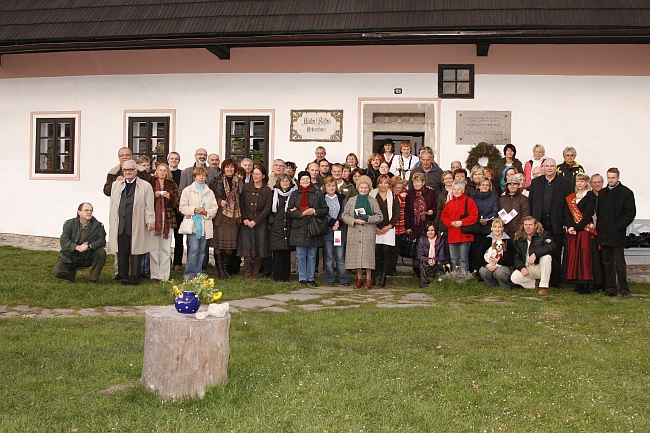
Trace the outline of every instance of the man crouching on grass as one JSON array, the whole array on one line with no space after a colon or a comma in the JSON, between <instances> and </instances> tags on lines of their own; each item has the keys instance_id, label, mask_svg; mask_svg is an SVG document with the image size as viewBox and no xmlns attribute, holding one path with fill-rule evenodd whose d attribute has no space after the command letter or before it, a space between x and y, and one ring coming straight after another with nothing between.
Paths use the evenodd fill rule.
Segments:
<instances>
[{"instance_id":1,"label":"man crouching on grass","mask_svg":"<svg viewBox=\"0 0 650 433\"><path fill-rule=\"evenodd\" d=\"M534 289L536 286L536 281L539 280L539 290L538 295L547 297L549 285L552 265L552 255L557 247L553 241L551 236L533 216L528 216L523 219L523 224L515 234L514 239L515 251L514 270L511 276L511 281L528 289Z\"/></svg>"},{"instance_id":2,"label":"man crouching on grass","mask_svg":"<svg viewBox=\"0 0 650 433\"><path fill-rule=\"evenodd\" d=\"M63 226L63 231L60 237L61 252L52 273L55 277L75 282L76 273L77 269L91 267L89 283L96 284L106 260L105 241L106 234L103 224L93 217L93 206L89 203L83 203L78 206L77 217L66 221Z\"/></svg>"}]
</instances>

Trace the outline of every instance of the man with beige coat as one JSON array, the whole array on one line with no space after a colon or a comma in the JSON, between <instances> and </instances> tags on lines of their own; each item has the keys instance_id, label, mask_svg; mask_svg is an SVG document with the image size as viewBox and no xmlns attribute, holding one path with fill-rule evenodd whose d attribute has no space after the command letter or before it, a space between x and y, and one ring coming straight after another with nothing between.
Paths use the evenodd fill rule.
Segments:
<instances>
[{"instance_id":1,"label":"man with beige coat","mask_svg":"<svg viewBox=\"0 0 650 433\"><path fill-rule=\"evenodd\" d=\"M138 285L140 281L141 256L151 251L153 247L152 232L155 227L153 189L149 183L137 177L135 161L130 160L124 162L122 166L124 178L114 182L111 189L109 219L109 253L117 253L118 267L118 276L122 285Z\"/></svg>"}]
</instances>

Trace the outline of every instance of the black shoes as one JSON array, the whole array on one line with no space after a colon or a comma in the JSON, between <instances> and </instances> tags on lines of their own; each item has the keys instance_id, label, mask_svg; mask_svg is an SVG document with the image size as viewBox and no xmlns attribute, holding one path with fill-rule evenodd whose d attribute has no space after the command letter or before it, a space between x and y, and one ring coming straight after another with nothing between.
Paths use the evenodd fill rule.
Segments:
<instances>
[{"instance_id":1,"label":"black shoes","mask_svg":"<svg viewBox=\"0 0 650 433\"><path fill-rule=\"evenodd\" d=\"M312 280L313 281L309 281L308 284L309 284L313 287L318 287L316 282Z\"/></svg>"}]
</instances>

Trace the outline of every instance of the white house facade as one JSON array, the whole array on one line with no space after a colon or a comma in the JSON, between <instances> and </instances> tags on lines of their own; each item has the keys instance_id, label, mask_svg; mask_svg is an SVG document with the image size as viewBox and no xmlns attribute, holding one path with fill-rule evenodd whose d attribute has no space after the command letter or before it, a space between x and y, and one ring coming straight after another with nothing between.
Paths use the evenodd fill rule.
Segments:
<instances>
[{"instance_id":1,"label":"white house facade","mask_svg":"<svg viewBox=\"0 0 650 433\"><path fill-rule=\"evenodd\" d=\"M473 143L458 143L459 112L509 113L508 140L518 148L517 156L522 162L531 158L533 144L544 144L547 156L562 160L562 151L567 145L577 148L577 160L589 174L602 173L614 165L621 170L621 181L636 193L638 219L650 219L650 194L646 188L644 159L650 144L650 47L647 43L567 44L490 44L488 55L477 55L477 45L470 43L440 44L337 45L240 47L228 52L225 60L203 48L129 49L2 53L0 60L0 124L5 185L1 192L0 233L58 237L63 221L73 216L79 202L92 202L98 220L108 221L108 198L101 192L109 169L117 164L117 152L123 145L137 149L140 142L152 153L180 152L182 168L192 164L194 151L201 146L218 155L237 157L253 152L266 165L275 158L295 161L300 169L313 159L316 146L325 146L329 161L344 161L348 152L367 157L383 134L406 138L435 149L437 162L446 169L454 159L464 161ZM342 113L333 139L297 139L291 112ZM472 71L471 97L464 97L464 77L453 82L462 90L459 99L439 93L440 66Z\"/></svg>"}]
</instances>

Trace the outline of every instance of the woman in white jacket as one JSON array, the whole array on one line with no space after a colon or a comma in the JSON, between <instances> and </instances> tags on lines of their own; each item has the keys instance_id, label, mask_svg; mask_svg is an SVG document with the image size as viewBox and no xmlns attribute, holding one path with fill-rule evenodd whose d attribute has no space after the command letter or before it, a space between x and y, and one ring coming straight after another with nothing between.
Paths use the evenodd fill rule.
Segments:
<instances>
[{"instance_id":1,"label":"woman in white jacket","mask_svg":"<svg viewBox=\"0 0 650 433\"><path fill-rule=\"evenodd\" d=\"M213 234L213 227L212 220L216 214L218 207L216 199L213 193L205 182L208 174L206 168L198 167L193 170L194 182L184 189L182 193L179 205L179 211L188 219L192 219L194 223L194 228L193 233L187 235L187 260L184 277L190 279L201 273L207 240L212 238Z\"/></svg>"}]
</instances>

